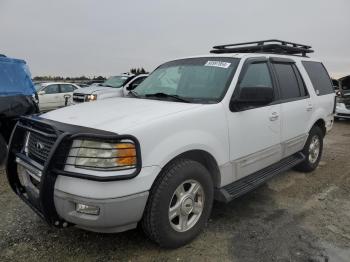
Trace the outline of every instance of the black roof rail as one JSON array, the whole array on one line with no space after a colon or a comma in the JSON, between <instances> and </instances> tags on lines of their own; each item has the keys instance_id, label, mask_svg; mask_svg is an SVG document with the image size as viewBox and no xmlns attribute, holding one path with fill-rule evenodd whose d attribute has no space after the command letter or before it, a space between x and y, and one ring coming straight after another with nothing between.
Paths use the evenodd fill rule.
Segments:
<instances>
[{"instance_id":1,"label":"black roof rail","mask_svg":"<svg viewBox=\"0 0 350 262\"><path fill-rule=\"evenodd\" d=\"M214 46L210 53L222 54L223 53L269 53L291 55L300 55L306 57L306 53L313 53L314 51L311 46L285 41L273 39L269 40L265 40L233 44L221 45Z\"/></svg>"},{"instance_id":2,"label":"black roof rail","mask_svg":"<svg viewBox=\"0 0 350 262\"><path fill-rule=\"evenodd\" d=\"M7 57L3 54L0 54L0 57Z\"/></svg>"}]
</instances>

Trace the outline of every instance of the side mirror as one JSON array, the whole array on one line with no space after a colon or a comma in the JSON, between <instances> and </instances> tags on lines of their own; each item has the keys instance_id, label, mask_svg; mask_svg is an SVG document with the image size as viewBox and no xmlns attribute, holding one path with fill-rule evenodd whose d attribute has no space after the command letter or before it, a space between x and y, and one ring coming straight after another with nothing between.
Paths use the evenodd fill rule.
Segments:
<instances>
[{"instance_id":1,"label":"side mirror","mask_svg":"<svg viewBox=\"0 0 350 262\"><path fill-rule=\"evenodd\" d=\"M46 92L42 90L43 91L39 91L38 94L39 95L44 95Z\"/></svg>"},{"instance_id":2,"label":"side mirror","mask_svg":"<svg viewBox=\"0 0 350 262\"><path fill-rule=\"evenodd\" d=\"M230 105L231 110L236 111L238 111L244 107L259 106L266 105L272 102L274 98L274 92L272 87L268 86L254 86L250 87L246 86L247 87L241 87L239 90L238 94L234 97L232 99Z\"/></svg>"}]
</instances>

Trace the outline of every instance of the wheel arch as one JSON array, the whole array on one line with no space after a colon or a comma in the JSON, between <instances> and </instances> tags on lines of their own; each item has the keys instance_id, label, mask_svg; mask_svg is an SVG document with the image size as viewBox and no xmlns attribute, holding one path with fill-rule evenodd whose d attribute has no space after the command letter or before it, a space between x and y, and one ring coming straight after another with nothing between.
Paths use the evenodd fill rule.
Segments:
<instances>
[{"instance_id":1,"label":"wheel arch","mask_svg":"<svg viewBox=\"0 0 350 262\"><path fill-rule=\"evenodd\" d=\"M321 130L323 134L323 136L325 136L327 131L326 128L326 123L324 119L321 118L319 119L313 124L311 128L313 128L315 126L319 127Z\"/></svg>"},{"instance_id":2,"label":"wheel arch","mask_svg":"<svg viewBox=\"0 0 350 262\"><path fill-rule=\"evenodd\" d=\"M200 163L208 170L213 180L214 187L216 188L220 187L221 181L221 173L217 162L213 155L208 152L204 150L190 150L185 152L184 152L174 157L165 164L162 168L163 171L166 166L167 166L174 161L178 159L183 158L189 159Z\"/></svg>"}]
</instances>

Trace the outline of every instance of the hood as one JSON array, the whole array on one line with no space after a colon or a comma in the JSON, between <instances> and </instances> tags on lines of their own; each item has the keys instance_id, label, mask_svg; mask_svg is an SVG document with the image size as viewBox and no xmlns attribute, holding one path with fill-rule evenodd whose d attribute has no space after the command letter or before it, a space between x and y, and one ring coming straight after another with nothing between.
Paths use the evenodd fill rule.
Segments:
<instances>
[{"instance_id":1,"label":"hood","mask_svg":"<svg viewBox=\"0 0 350 262\"><path fill-rule=\"evenodd\" d=\"M52 111L41 115L41 117L59 122L98 129L109 131L117 133L122 133L132 127L152 121L169 115L178 113L182 111L193 109L202 106L199 104L195 104L175 102L133 98L112 98L93 102L89 102L71 106Z\"/></svg>"},{"instance_id":2,"label":"hood","mask_svg":"<svg viewBox=\"0 0 350 262\"><path fill-rule=\"evenodd\" d=\"M92 94L96 93L100 91L111 91L116 90L116 91L120 89L121 88L114 88L103 86L88 86L90 87L82 88L81 88L75 91L74 93L85 94Z\"/></svg>"}]
</instances>

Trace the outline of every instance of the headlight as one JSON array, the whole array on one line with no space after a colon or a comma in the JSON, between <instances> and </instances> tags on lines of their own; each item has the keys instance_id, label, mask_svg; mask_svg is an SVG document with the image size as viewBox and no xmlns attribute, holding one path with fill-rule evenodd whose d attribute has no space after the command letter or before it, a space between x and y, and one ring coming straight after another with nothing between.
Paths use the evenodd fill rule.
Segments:
<instances>
[{"instance_id":1,"label":"headlight","mask_svg":"<svg viewBox=\"0 0 350 262\"><path fill-rule=\"evenodd\" d=\"M130 169L136 168L137 160L137 155L136 148L134 143L129 141L116 143L109 143L97 141L87 140L75 140L73 143L72 149L69 157L75 157L75 167L79 168L88 169L102 170L107 171L112 171Z\"/></svg>"},{"instance_id":2,"label":"headlight","mask_svg":"<svg viewBox=\"0 0 350 262\"><path fill-rule=\"evenodd\" d=\"M91 94L86 96L86 100L87 102L96 101L97 99L97 95L95 94Z\"/></svg>"}]
</instances>

